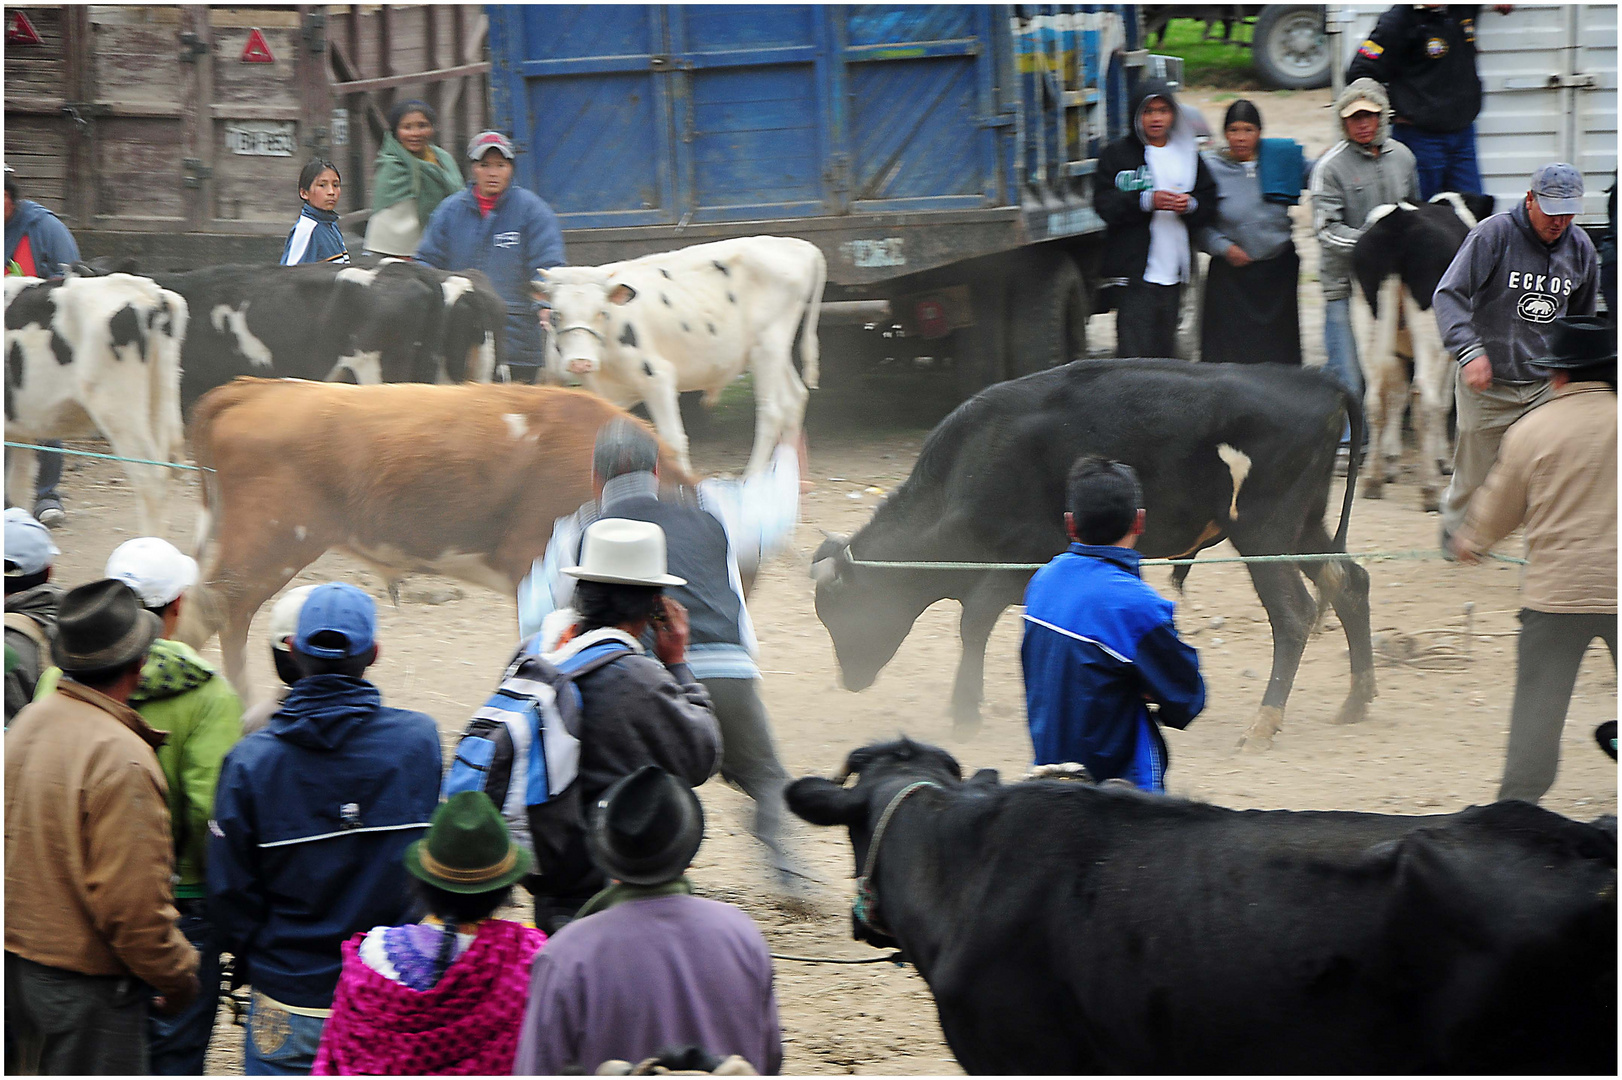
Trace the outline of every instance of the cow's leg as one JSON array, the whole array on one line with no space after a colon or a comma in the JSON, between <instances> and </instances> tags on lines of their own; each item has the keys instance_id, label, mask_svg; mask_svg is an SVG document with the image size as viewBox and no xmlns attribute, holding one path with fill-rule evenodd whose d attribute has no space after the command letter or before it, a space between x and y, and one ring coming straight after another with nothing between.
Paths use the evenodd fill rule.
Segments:
<instances>
[{"instance_id":1,"label":"cow's leg","mask_svg":"<svg viewBox=\"0 0 1622 1080\"><path fill-rule=\"evenodd\" d=\"M220 646L226 677L246 702L251 697L246 675L246 641L252 619L261 606L285 586L302 569L326 551L327 543L315 527L283 521L274 526L260 520L257 528L233 530L232 521L255 520L253 515L225 506L218 511L222 523L216 549L210 552L197 603L199 620L186 626L187 643L200 648L215 627L219 628ZM297 538L297 530L304 530L304 539Z\"/></svg>"},{"instance_id":2,"label":"cow's leg","mask_svg":"<svg viewBox=\"0 0 1622 1080\"><path fill-rule=\"evenodd\" d=\"M1363 495L1368 498L1382 498L1384 483L1390 478L1395 463L1391 453L1392 409L1397 313L1395 293L1387 286L1382 286L1380 296L1380 314L1376 318L1359 291L1353 297L1354 322L1359 328L1359 360L1365 380L1365 411L1369 432L1369 444L1375 451L1365 478ZM1400 432L1401 408L1395 411L1398 444L1396 456L1400 456Z\"/></svg>"},{"instance_id":3,"label":"cow's leg","mask_svg":"<svg viewBox=\"0 0 1622 1080\"><path fill-rule=\"evenodd\" d=\"M1421 312L1412 298L1407 298L1415 350L1414 379L1419 391L1417 426L1420 437L1421 502L1425 512L1439 511L1442 486L1441 462L1449 457L1446 444L1446 409L1451 397L1447 393L1454 366L1449 355L1443 348L1433 312Z\"/></svg>"},{"instance_id":4,"label":"cow's leg","mask_svg":"<svg viewBox=\"0 0 1622 1080\"><path fill-rule=\"evenodd\" d=\"M762 334L761 339L751 350L750 365L754 375L757 414L753 447L745 472L749 476L764 472L778 441L797 438L809 394L793 369L791 354L793 339L792 328L786 335L774 328Z\"/></svg>"},{"instance_id":5,"label":"cow's leg","mask_svg":"<svg viewBox=\"0 0 1622 1080\"><path fill-rule=\"evenodd\" d=\"M155 461L168 460L170 446L161 446L149 426L150 409L131 409L128 401L109 403L96 400L90 393L84 409L94 424L107 438L114 455ZM162 466L122 462L123 468L137 499L137 521L143 535L163 537L166 525L165 510L168 494L169 470Z\"/></svg>"},{"instance_id":6,"label":"cow's leg","mask_svg":"<svg viewBox=\"0 0 1622 1080\"><path fill-rule=\"evenodd\" d=\"M1020 602L1023 596L1023 581L1016 577L1010 582L1007 575L989 574L961 601L960 632L962 651L954 682L950 711L954 724L954 736L967 737L978 733L983 692L985 655L990 633L1001 614L1008 606Z\"/></svg>"},{"instance_id":7,"label":"cow's leg","mask_svg":"<svg viewBox=\"0 0 1622 1080\"><path fill-rule=\"evenodd\" d=\"M1250 563L1248 567L1258 596L1267 612L1273 635L1273 664L1268 684L1257 716L1240 740L1238 745L1253 750L1271 749L1272 738L1282 727L1285 707L1316 613L1316 606L1297 569L1288 563ZM1241 549L1241 554L1255 554Z\"/></svg>"},{"instance_id":8,"label":"cow's leg","mask_svg":"<svg viewBox=\"0 0 1622 1080\"><path fill-rule=\"evenodd\" d=\"M9 504L20 507L32 514L34 509L36 452L32 449L8 448L6 452L7 461L5 494Z\"/></svg>"},{"instance_id":9,"label":"cow's leg","mask_svg":"<svg viewBox=\"0 0 1622 1080\"><path fill-rule=\"evenodd\" d=\"M646 380L643 401L658 433L674 450L682 467L690 472L689 443L680 414L679 399L674 374L669 365L660 360L654 369L656 373Z\"/></svg>"},{"instance_id":10,"label":"cow's leg","mask_svg":"<svg viewBox=\"0 0 1622 1080\"><path fill-rule=\"evenodd\" d=\"M1340 724L1357 722L1366 718L1368 704L1377 694L1371 639L1370 577L1365 567L1349 560L1333 560L1320 563L1298 564L1334 608L1347 640L1351 665L1351 689L1334 722ZM1300 546L1303 552L1331 551L1333 543L1321 520L1311 520L1305 528Z\"/></svg>"}]
</instances>

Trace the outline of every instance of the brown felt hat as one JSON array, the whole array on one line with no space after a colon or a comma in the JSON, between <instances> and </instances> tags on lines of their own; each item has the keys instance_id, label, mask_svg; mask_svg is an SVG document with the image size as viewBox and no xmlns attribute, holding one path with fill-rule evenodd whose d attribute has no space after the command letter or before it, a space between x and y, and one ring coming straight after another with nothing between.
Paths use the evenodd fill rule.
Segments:
<instances>
[{"instance_id":1,"label":"brown felt hat","mask_svg":"<svg viewBox=\"0 0 1622 1080\"><path fill-rule=\"evenodd\" d=\"M145 654L162 631L162 620L142 606L134 591L122 581L108 578L77 587L64 595L59 608L57 635L52 647L52 659L66 674L113 669L128 665Z\"/></svg>"}]
</instances>

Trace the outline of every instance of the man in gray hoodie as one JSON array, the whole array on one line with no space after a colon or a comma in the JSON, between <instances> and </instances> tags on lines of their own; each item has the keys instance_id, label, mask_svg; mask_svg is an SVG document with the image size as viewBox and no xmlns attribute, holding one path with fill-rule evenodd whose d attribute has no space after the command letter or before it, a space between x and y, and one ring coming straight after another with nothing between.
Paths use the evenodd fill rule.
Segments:
<instances>
[{"instance_id":1,"label":"man in gray hoodie","mask_svg":"<svg viewBox=\"0 0 1622 1080\"><path fill-rule=\"evenodd\" d=\"M1313 207L1313 223L1321 251L1319 274L1325 303L1324 329L1328 368L1343 385L1361 397L1364 385L1350 319L1350 257L1372 209L1406 200L1417 204L1419 187L1415 158L1407 147L1390 137L1390 106L1384 86L1370 78L1359 78L1348 84L1334 104L1345 138L1324 153L1313 169L1310 185Z\"/></svg>"},{"instance_id":2,"label":"man in gray hoodie","mask_svg":"<svg viewBox=\"0 0 1622 1080\"><path fill-rule=\"evenodd\" d=\"M1571 223L1582 208L1584 181L1578 170L1567 163L1551 163L1536 170L1524 200L1508 211L1490 216L1469 233L1435 291L1434 306L1444 347L1457 358L1456 395L1458 429L1452 477L1442 505L1442 551L1450 555L1449 538L1462 527L1471 498L1492 467L1506 429L1550 396L1547 372L1533 365L1538 358L1552 355L1556 320L1566 315L1594 315L1599 281L1598 256L1586 233Z\"/></svg>"}]
</instances>

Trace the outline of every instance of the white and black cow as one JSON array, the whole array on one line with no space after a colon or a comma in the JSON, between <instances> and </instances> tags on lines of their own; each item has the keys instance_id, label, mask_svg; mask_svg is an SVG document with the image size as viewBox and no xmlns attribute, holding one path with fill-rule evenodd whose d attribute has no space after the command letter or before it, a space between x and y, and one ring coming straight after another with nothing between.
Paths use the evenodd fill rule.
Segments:
<instances>
[{"instance_id":1,"label":"white and black cow","mask_svg":"<svg viewBox=\"0 0 1622 1080\"><path fill-rule=\"evenodd\" d=\"M1410 396L1410 370L1396 351L1399 316L1407 323L1413 348L1412 381L1419 391L1415 425L1420 441L1421 495L1424 510L1438 510L1443 466L1450 461L1445 425L1453 400L1454 358L1444 349L1432 309L1432 294L1471 228L1492 212L1493 196L1443 192L1422 206L1405 203L1384 205L1373 210L1352 254L1352 270L1359 287L1352 304L1359 359L1366 386L1365 406L1375 458L1364 479L1364 496L1379 499L1385 482L1393 478L1402 452L1402 422Z\"/></svg>"},{"instance_id":2,"label":"white and black cow","mask_svg":"<svg viewBox=\"0 0 1622 1080\"><path fill-rule=\"evenodd\" d=\"M305 265L296 267L229 265L155 276L155 280L187 298L195 319L183 354L182 403L187 412L202 394L241 375L293 377L370 384L388 382L489 381L500 356L505 308L479 272L451 274L403 261L370 266Z\"/></svg>"},{"instance_id":3,"label":"white and black cow","mask_svg":"<svg viewBox=\"0 0 1622 1080\"><path fill-rule=\"evenodd\" d=\"M826 261L816 245L794 238L755 236L714 242L599 267L559 267L542 271L534 284L537 295L552 305L554 372L581 377L587 388L626 408L644 402L659 432L688 464L688 442L677 405L680 391L703 390L710 405L743 370L752 371L757 413L755 438L746 473L762 472L776 443L797 439L811 388L819 385L817 322L826 278ZM804 380L795 371L791 353L798 332Z\"/></svg>"},{"instance_id":4,"label":"white and black cow","mask_svg":"<svg viewBox=\"0 0 1622 1080\"><path fill-rule=\"evenodd\" d=\"M832 638L844 685L858 691L872 684L925 609L943 598L960 600L963 650L952 694L950 715L965 732L978 727L986 642L1003 609L1022 602L1031 571L871 568L855 561L1041 563L1065 550L1065 480L1074 461L1088 453L1122 461L1138 471L1148 521L1138 547L1147 558L1189 556L1228 537L1242 556L1343 552L1358 469L1353 459L1334 537L1325 528L1337 440L1349 418L1354 440L1363 437L1362 415L1353 396L1321 371L1274 365L1191 364L1177 360L1078 361L992 386L960 406L930 433L909 477L853 536L826 539L812 558L816 611ZM1360 722L1376 692L1370 632L1368 572L1352 561L1250 565L1257 593L1269 616L1274 640L1273 665L1258 715L1241 741L1265 750L1281 726L1293 681L1318 611L1301 575L1309 577L1340 618L1350 652L1352 686L1336 722Z\"/></svg>"},{"instance_id":5,"label":"white and black cow","mask_svg":"<svg viewBox=\"0 0 1622 1080\"><path fill-rule=\"evenodd\" d=\"M944 1037L964 1070L978 1074L1615 1074L1617 1061L1617 882L1615 817L1582 824L1521 801L1428 817L1325 811L1242 810L1054 779L1002 785L989 769L964 782L958 762L940 749L904 740L855 750L838 778L801 777L785 789L789 809L815 825L848 827L859 882L853 935L880 947L899 947L931 989Z\"/></svg>"},{"instance_id":6,"label":"white and black cow","mask_svg":"<svg viewBox=\"0 0 1622 1080\"><path fill-rule=\"evenodd\" d=\"M185 298L142 277L119 273L103 277L74 277L46 282L31 278L5 278L5 426L8 440L27 442L103 434L115 455L149 461L184 462L184 435L180 405L180 358L189 322ZM148 535L162 535L170 469L161 466L127 463L123 466L137 497L138 526ZM33 450L9 449L6 495L14 505L33 506L36 454Z\"/></svg>"}]
</instances>

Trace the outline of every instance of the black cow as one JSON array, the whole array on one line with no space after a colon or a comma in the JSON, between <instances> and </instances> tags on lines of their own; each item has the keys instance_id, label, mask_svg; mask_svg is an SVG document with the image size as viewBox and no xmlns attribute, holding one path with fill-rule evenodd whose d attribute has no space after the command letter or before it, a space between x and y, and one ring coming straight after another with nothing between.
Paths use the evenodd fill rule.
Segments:
<instances>
[{"instance_id":1,"label":"black cow","mask_svg":"<svg viewBox=\"0 0 1622 1080\"><path fill-rule=\"evenodd\" d=\"M991 769L964 783L957 761L942 750L904 740L855 750L838 780L802 777L785 790L790 809L814 825L848 826L859 879L854 935L880 947L899 946L933 991L944 1037L969 1073L1539 1073L1616 1074L1617 924L1615 818L1585 825L1519 801L1419 817L1328 811L1238 811L1138 792L1053 780L1000 785Z\"/></svg>"},{"instance_id":2,"label":"black cow","mask_svg":"<svg viewBox=\"0 0 1622 1080\"><path fill-rule=\"evenodd\" d=\"M1031 572L864 568L851 560L1043 563L1068 546L1063 524L1066 475L1078 456L1097 453L1133 465L1143 485L1148 525L1137 547L1147 557L1187 556L1229 537L1242 555L1343 552L1358 467L1350 467L1339 526L1333 539L1323 526L1338 440L1349 417L1354 446L1361 440L1362 416L1355 399L1326 374L1275 365L1226 365L1134 360L1080 361L993 386L957 408L927 438L910 477L855 536L828 538L813 556L817 613L832 637L844 684L851 691L869 687L925 609L944 597L961 601L962 652L950 712L964 732L978 726L986 640L1002 610L1021 601ZM1249 570L1274 632L1274 661L1261 709L1242 742L1265 749L1282 724L1284 707L1318 610L1300 576L1304 571L1341 619L1351 653L1352 687L1338 722L1360 721L1375 694L1367 572L1353 562L1250 564Z\"/></svg>"},{"instance_id":3,"label":"black cow","mask_svg":"<svg viewBox=\"0 0 1622 1080\"><path fill-rule=\"evenodd\" d=\"M240 375L278 376L365 383L413 381L490 381L504 337L505 308L487 280L476 271L453 275L407 262L388 262L370 266L304 265L294 267L229 265L155 275L153 280L187 298L193 318L183 351L182 404L187 411L202 394Z\"/></svg>"},{"instance_id":4,"label":"black cow","mask_svg":"<svg viewBox=\"0 0 1622 1080\"><path fill-rule=\"evenodd\" d=\"M1396 204L1375 208L1352 252L1352 271L1360 289L1352 307L1359 338L1358 358L1366 383L1365 407L1372 441L1380 450L1364 481L1365 497L1380 498L1386 481L1394 478L1402 450L1402 419L1409 400L1411 382L1421 389L1415 424L1421 444L1421 504L1426 511L1438 510L1443 468L1451 459L1446 440L1446 418L1453 401L1454 360L1444 349L1432 309L1432 295L1471 228L1492 212L1494 197L1443 192L1424 205ZM1412 369L1395 353L1399 316L1405 317L1413 350Z\"/></svg>"}]
</instances>

